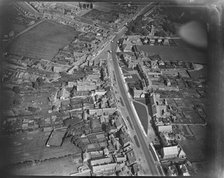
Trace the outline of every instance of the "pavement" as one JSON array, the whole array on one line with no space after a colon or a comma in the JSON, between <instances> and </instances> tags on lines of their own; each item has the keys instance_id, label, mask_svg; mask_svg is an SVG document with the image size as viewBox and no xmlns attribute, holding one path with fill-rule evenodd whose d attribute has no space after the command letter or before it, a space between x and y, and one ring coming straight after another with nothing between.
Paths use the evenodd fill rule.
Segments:
<instances>
[{"instance_id":1,"label":"pavement","mask_svg":"<svg viewBox=\"0 0 224 178\"><path fill-rule=\"evenodd\" d=\"M150 153L149 147L146 143L145 141L145 137L142 130L137 121L136 116L131 105L131 101L129 99L128 94L125 88L125 84L122 78L122 76L119 66L118 60L116 54L117 44L117 40L123 36L123 35L127 30L126 26L125 28L124 26L116 35L113 39L111 43L111 49L112 53L111 53L113 61L113 65L115 72L116 79L120 93L120 94L128 112L128 114L130 117L130 119L137 135L138 140L140 144L141 151L142 151L145 157L144 157L148 166L149 169L147 170L146 175L159 175L159 172L155 164L155 162L151 152ZM147 12L148 8L150 8L150 5L148 5L139 12L134 18L134 19L138 17L137 16L141 15Z\"/></svg>"},{"instance_id":2,"label":"pavement","mask_svg":"<svg viewBox=\"0 0 224 178\"><path fill-rule=\"evenodd\" d=\"M125 88L125 84L122 78L121 72L119 68L119 65L118 60L116 56L117 42L125 33L127 29L124 25L124 27L120 29L117 33L114 34L109 42L112 42L110 43L106 43L104 48L98 52L94 59L96 59L102 53L106 51L104 50L108 50L109 45L110 45L112 53L111 52L113 68L115 75L118 88L118 94L120 94L125 105L125 110L128 112L125 114L129 116L133 126L134 126L134 132L132 133L136 133L140 145L139 149L138 147L134 148L134 150L138 150L136 156L141 163L143 163L142 167L144 168L144 175L160 175L160 174L154 160L152 153L150 152L148 143L146 142L146 138L143 133L136 118L136 116L131 105L131 101L129 100L128 93L127 93ZM145 13L152 7L153 3L150 3L146 6L134 16L135 17L126 21L128 27L129 22L133 21L134 20L140 15L144 14ZM136 134L130 134L133 136Z\"/></svg>"},{"instance_id":3,"label":"pavement","mask_svg":"<svg viewBox=\"0 0 224 178\"><path fill-rule=\"evenodd\" d=\"M115 54L116 48L116 42L112 43L112 56L114 67L115 73L117 80L118 86L124 103L130 116L131 122L132 122L138 138L140 144L146 159L148 165L150 170L149 169L148 175L159 175L158 171L154 163L154 160L145 141L145 139L142 131L138 123L133 110L130 102L126 91L124 85L123 80L120 73L118 61Z\"/></svg>"}]
</instances>

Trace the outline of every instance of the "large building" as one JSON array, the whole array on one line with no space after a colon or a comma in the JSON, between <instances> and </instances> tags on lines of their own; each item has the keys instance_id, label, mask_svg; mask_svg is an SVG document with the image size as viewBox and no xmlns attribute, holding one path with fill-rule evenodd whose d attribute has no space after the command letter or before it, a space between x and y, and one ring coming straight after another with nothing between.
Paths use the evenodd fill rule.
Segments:
<instances>
[{"instance_id":1,"label":"large building","mask_svg":"<svg viewBox=\"0 0 224 178\"><path fill-rule=\"evenodd\" d=\"M177 157L179 152L178 146L171 146L169 147L163 147L162 150L162 158L165 159L171 159Z\"/></svg>"}]
</instances>

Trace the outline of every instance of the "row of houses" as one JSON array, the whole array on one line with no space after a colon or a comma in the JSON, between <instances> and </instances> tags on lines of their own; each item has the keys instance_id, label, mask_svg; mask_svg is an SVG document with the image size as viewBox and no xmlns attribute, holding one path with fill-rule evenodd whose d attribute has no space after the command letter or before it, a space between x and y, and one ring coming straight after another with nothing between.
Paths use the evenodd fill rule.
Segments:
<instances>
[{"instance_id":1,"label":"row of houses","mask_svg":"<svg viewBox=\"0 0 224 178\"><path fill-rule=\"evenodd\" d=\"M171 114L169 108L168 104L166 99L162 99L158 93L151 93L150 97L150 101L152 105L152 115L154 119L154 124L156 131L160 141L160 145L157 149L157 150L159 154L161 163L166 164L170 163L166 170L167 174L170 175L188 175L189 173L187 169L187 168L181 173L176 172L174 168L175 167L176 169L176 166L186 167L185 164L187 158L185 153L183 149L177 142L181 139L180 135L174 133L172 124L171 123L168 118L169 118ZM172 164L172 161L179 163L176 165Z\"/></svg>"}]
</instances>

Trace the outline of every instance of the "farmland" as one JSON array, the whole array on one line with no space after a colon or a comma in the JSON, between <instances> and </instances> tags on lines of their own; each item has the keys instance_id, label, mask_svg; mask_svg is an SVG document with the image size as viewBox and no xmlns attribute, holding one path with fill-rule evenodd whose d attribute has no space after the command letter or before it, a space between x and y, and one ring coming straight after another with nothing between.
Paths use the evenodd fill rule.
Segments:
<instances>
[{"instance_id":1,"label":"farmland","mask_svg":"<svg viewBox=\"0 0 224 178\"><path fill-rule=\"evenodd\" d=\"M149 56L157 55L161 55L160 56L163 61L178 61L191 62L205 64L207 63L207 59L206 52L198 50L195 49L195 48L184 46L173 47L169 46L157 46L145 45L141 45L143 46L138 46L136 47L140 50L138 51L143 51L149 54Z\"/></svg>"},{"instance_id":2,"label":"farmland","mask_svg":"<svg viewBox=\"0 0 224 178\"><path fill-rule=\"evenodd\" d=\"M33 133L29 132L31 133L25 133L19 134L15 136L4 136L9 140L11 144L8 148L9 152L13 154L11 159L10 160L11 164L21 163L25 161L45 160L48 159L55 158L78 153L80 150L69 141L65 141L61 147L57 147L49 148L45 146L46 141L50 133L48 132L41 132Z\"/></svg>"},{"instance_id":3,"label":"farmland","mask_svg":"<svg viewBox=\"0 0 224 178\"><path fill-rule=\"evenodd\" d=\"M63 25L50 21L43 21L25 33L22 34L16 38L10 43L8 47L8 51L13 54L24 56L32 58L40 58L48 60L51 60L57 53L60 48L62 48L71 41L72 41L74 37L79 33L70 27L67 27Z\"/></svg>"},{"instance_id":4,"label":"farmland","mask_svg":"<svg viewBox=\"0 0 224 178\"><path fill-rule=\"evenodd\" d=\"M94 9L92 10L86 14L82 16L85 18L94 20L96 19L100 21L102 23L108 24L113 23L117 20L119 16L118 13L117 13L114 11L108 12L104 12Z\"/></svg>"},{"instance_id":5,"label":"farmland","mask_svg":"<svg viewBox=\"0 0 224 178\"><path fill-rule=\"evenodd\" d=\"M73 162L72 156L68 156L70 157L66 157L55 159L45 161L40 164L36 164L31 166L18 166L13 169L14 170L13 174L16 175L45 175L66 176L77 171L77 164Z\"/></svg>"}]
</instances>

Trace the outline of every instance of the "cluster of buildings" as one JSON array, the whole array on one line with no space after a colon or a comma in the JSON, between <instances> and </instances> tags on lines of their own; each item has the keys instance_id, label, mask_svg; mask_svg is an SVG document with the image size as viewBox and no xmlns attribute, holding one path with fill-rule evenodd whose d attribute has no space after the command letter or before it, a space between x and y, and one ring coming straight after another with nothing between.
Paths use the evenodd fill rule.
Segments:
<instances>
[{"instance_id":1,"label":"cluster of buildings","mask_svg":"<svg viewBox=\"0 0 224 178\"><path fill-rule=\"evenodd\" d=\"M116 30L122 27L127 20L133 17L136 12L139 8L139 7L135 5L126 4L120 5L119 3L113 2L115 3L108 3L108 4L101 7L100 6L95 8L95 9L88 14L85 14L84 17L86 17L90 19L96 24L104 26L106 28ZM105 10L102 9L106 8L105 9Z\"/></svg>"},{"instance_id":2,"label":"cluster of buildings","mask_svg":"<svg viewBox=\"0 0 224 178\"><path fill-rule=\"evenodd\" d=\"M84 110L84 111L77 113L72 117L63 120L64 127L58 128L54 128L51 132L46 143L46 147L57 147L61 146L66 138L71 138L71 142L75 145L81 149L82 153L80 166L78 167L77 172L72 173L72 175L83 175L92 175L94 176L99 175L103 176L120 175L126 176L137 175L139 170L136 157L133 148L133 143L126 130L127 128L123 119L119 112L115 109L101 113L96 112L94 113L89 109Z\"/></svg>"},{"instance_id":3,"label":"cluster of buildings","mask_svg":"<svg viewBox=\"0 0 224 178\"><path fill-rule=\"evenodd\" d=\"M54 3L48 2L24 2L20 3L15 3L18 8L22 10L28 10L31 14L38 11L39 16L35 18L35 20L42 19L46 19L55 21L64 25L70 26L74 28L79 35L73 41L70 45L61 50L55 58L55 60L62 64L69 64L74 63L75 65L79 65L88 60L87 57L96 54L95 50L99 50L109 37L111 31L107 29L102 26L97 26L90 20L83 18L77 14L81 11L86 11L86 8L82 8L82 5L90 3L62 3L58 2ZM26 17L31 17L26 14L22 14ZM76 62L79 58L81 62ZM10 33L11 37L13 35Z\"/></svg>"},{"instance_id":4,"label":"cluster of buildings","mask_svg":"<svg viewBox=\"0 0 224 178\"><path fill-rule=\"evenodd\" d=\"M67 136L72 135L72 142L76 145L82 149L82 158L83 164L74 175L91 175L95 176L99 175L103 176L108 175L108 176L115 175L137 175L138 171L138 167L134 151L132 145L133 144L129 136L126 131L126 127L122 117L121 116L118 111L114 110L113 112L105 114L99 114L95 113L91 115L86 112L82 115L84 120L79 128L82 128L80 132L77 132L77 126L76 129L71 129L75 126L72 122L68 128L69 132L68 131ZM76 124L80 126L80 122Z\"/></svg>"},{"instance_id":5,"label":"cluster of buildings","mask_svg":"<svg viewBox=\"0 0 224 178\"><path fill-rule=\"evenodd\" d=\"M102 60L96 64L88 58L88 54L93 54L97 47L107 36L107 31L98 28L97 31L89 32L97 28L91 29L87 26L82 26L85 32L81 32L71 43L60 50L54 58L50 61L43 59L36 59L9 54L5 55L5 60L3 61L7 66L4 70L2 80L5 84L6 90L10 96L10 109L4 113L5 117L1 125L1 130L11 134L34 131L43 132L49 135L45 143L47 148L61 147L66 139L71 138L71 142L82 151L81 165L77 170L76 175L137 175L138 171L138 167L131 140L126 132L125 124L122 117L117 111L116 103L111 86L109 82L109 76L106 61ZM34 5L35 1L30 3Z\"/></svg>"},{"instance_id":6,"label":"cluster of buildings","mask_svg":"<svg viewBox=\"0 0 224 178\"><path fill-rule=\"evenodd\" d=\"M14 132L15 131L36 130L40 129L49 130L55 127L61 127L63 119L70 117L71 112L78 112L83 109L93 109L115 108L115 101L110 91L109 82L105 79L109 77L104 65L103 71L100 66L87 66L82 69L74 70L73 75L66 73L66 70L57 72L51 70L55 66L53 62L42 60L37 60L29 58L12 55L8 55L4 61L6 67L5 67L2 79L5 85L6 93L11 96L9 102L10 108L7 112L5 111L6 120L4 121L2 126L6 128L6 130Z\"/></svg>"},{"instance_id":7,"label":"cluster of buildings","mask_svg":"<svg viewBox=\"0 0 224 178\"><path fill-rule=\"evenodd\" d=\"M164 7L159 7L158 4L156 5L152 5L148 12L143 15L144 16L140 18L139 17L137 21L133 22L131 26L129 28L128 34L131 35L140 35L153 37L154 36L158 36L162 37L167 36L171 36L175 33L174 26L170 21L168 17L165 13L163 15L163 11L162 8Z\"/></svg>"},{"instance_id":8,"label":"cluster of buildings","mask_svg":"<svg viewBox=\"0 0 224 178\"><path fill-rule=\"evenodd\" d=\"M181 143L179 143L186 139L181 126L188 128L188 125L197 125L206 126L205 101L206 76L202 74L204 69L206 70L206 66L202 64L198 64L193 62L187 62L190 60L179 60L183 58L176 51L171 55L172 52L168 52L170 48L181 48L178 38L174 40L170 38L151 36L130 35L123 38L123 42L119 40L119 49L117 52L122 54L120 58L124 65L123 70L125 70L124 76L133 75L134 71L137 71L142 88L133 88L133 94L129 93L136 99L145 98L152 120L152 125L158 139L156 139L152 142L165 173L170 176L175 175L181 175L185 176L194 174L192 165L187 156ZM143 52L143 50L139 50L139 46L148 45L156 48L149 49L149 52ZM161 52L166 47L164 54L160 53L159 48ZM195 55L193 51L191 55ZM193 57L197 58L197 54ZM197 72L198 77L195 76ZM174 57L171 61L171 57ZM175 58L179 58L176 61ZM127 83L129 83L126 78Z\"/></svg>"}]
</instances>

